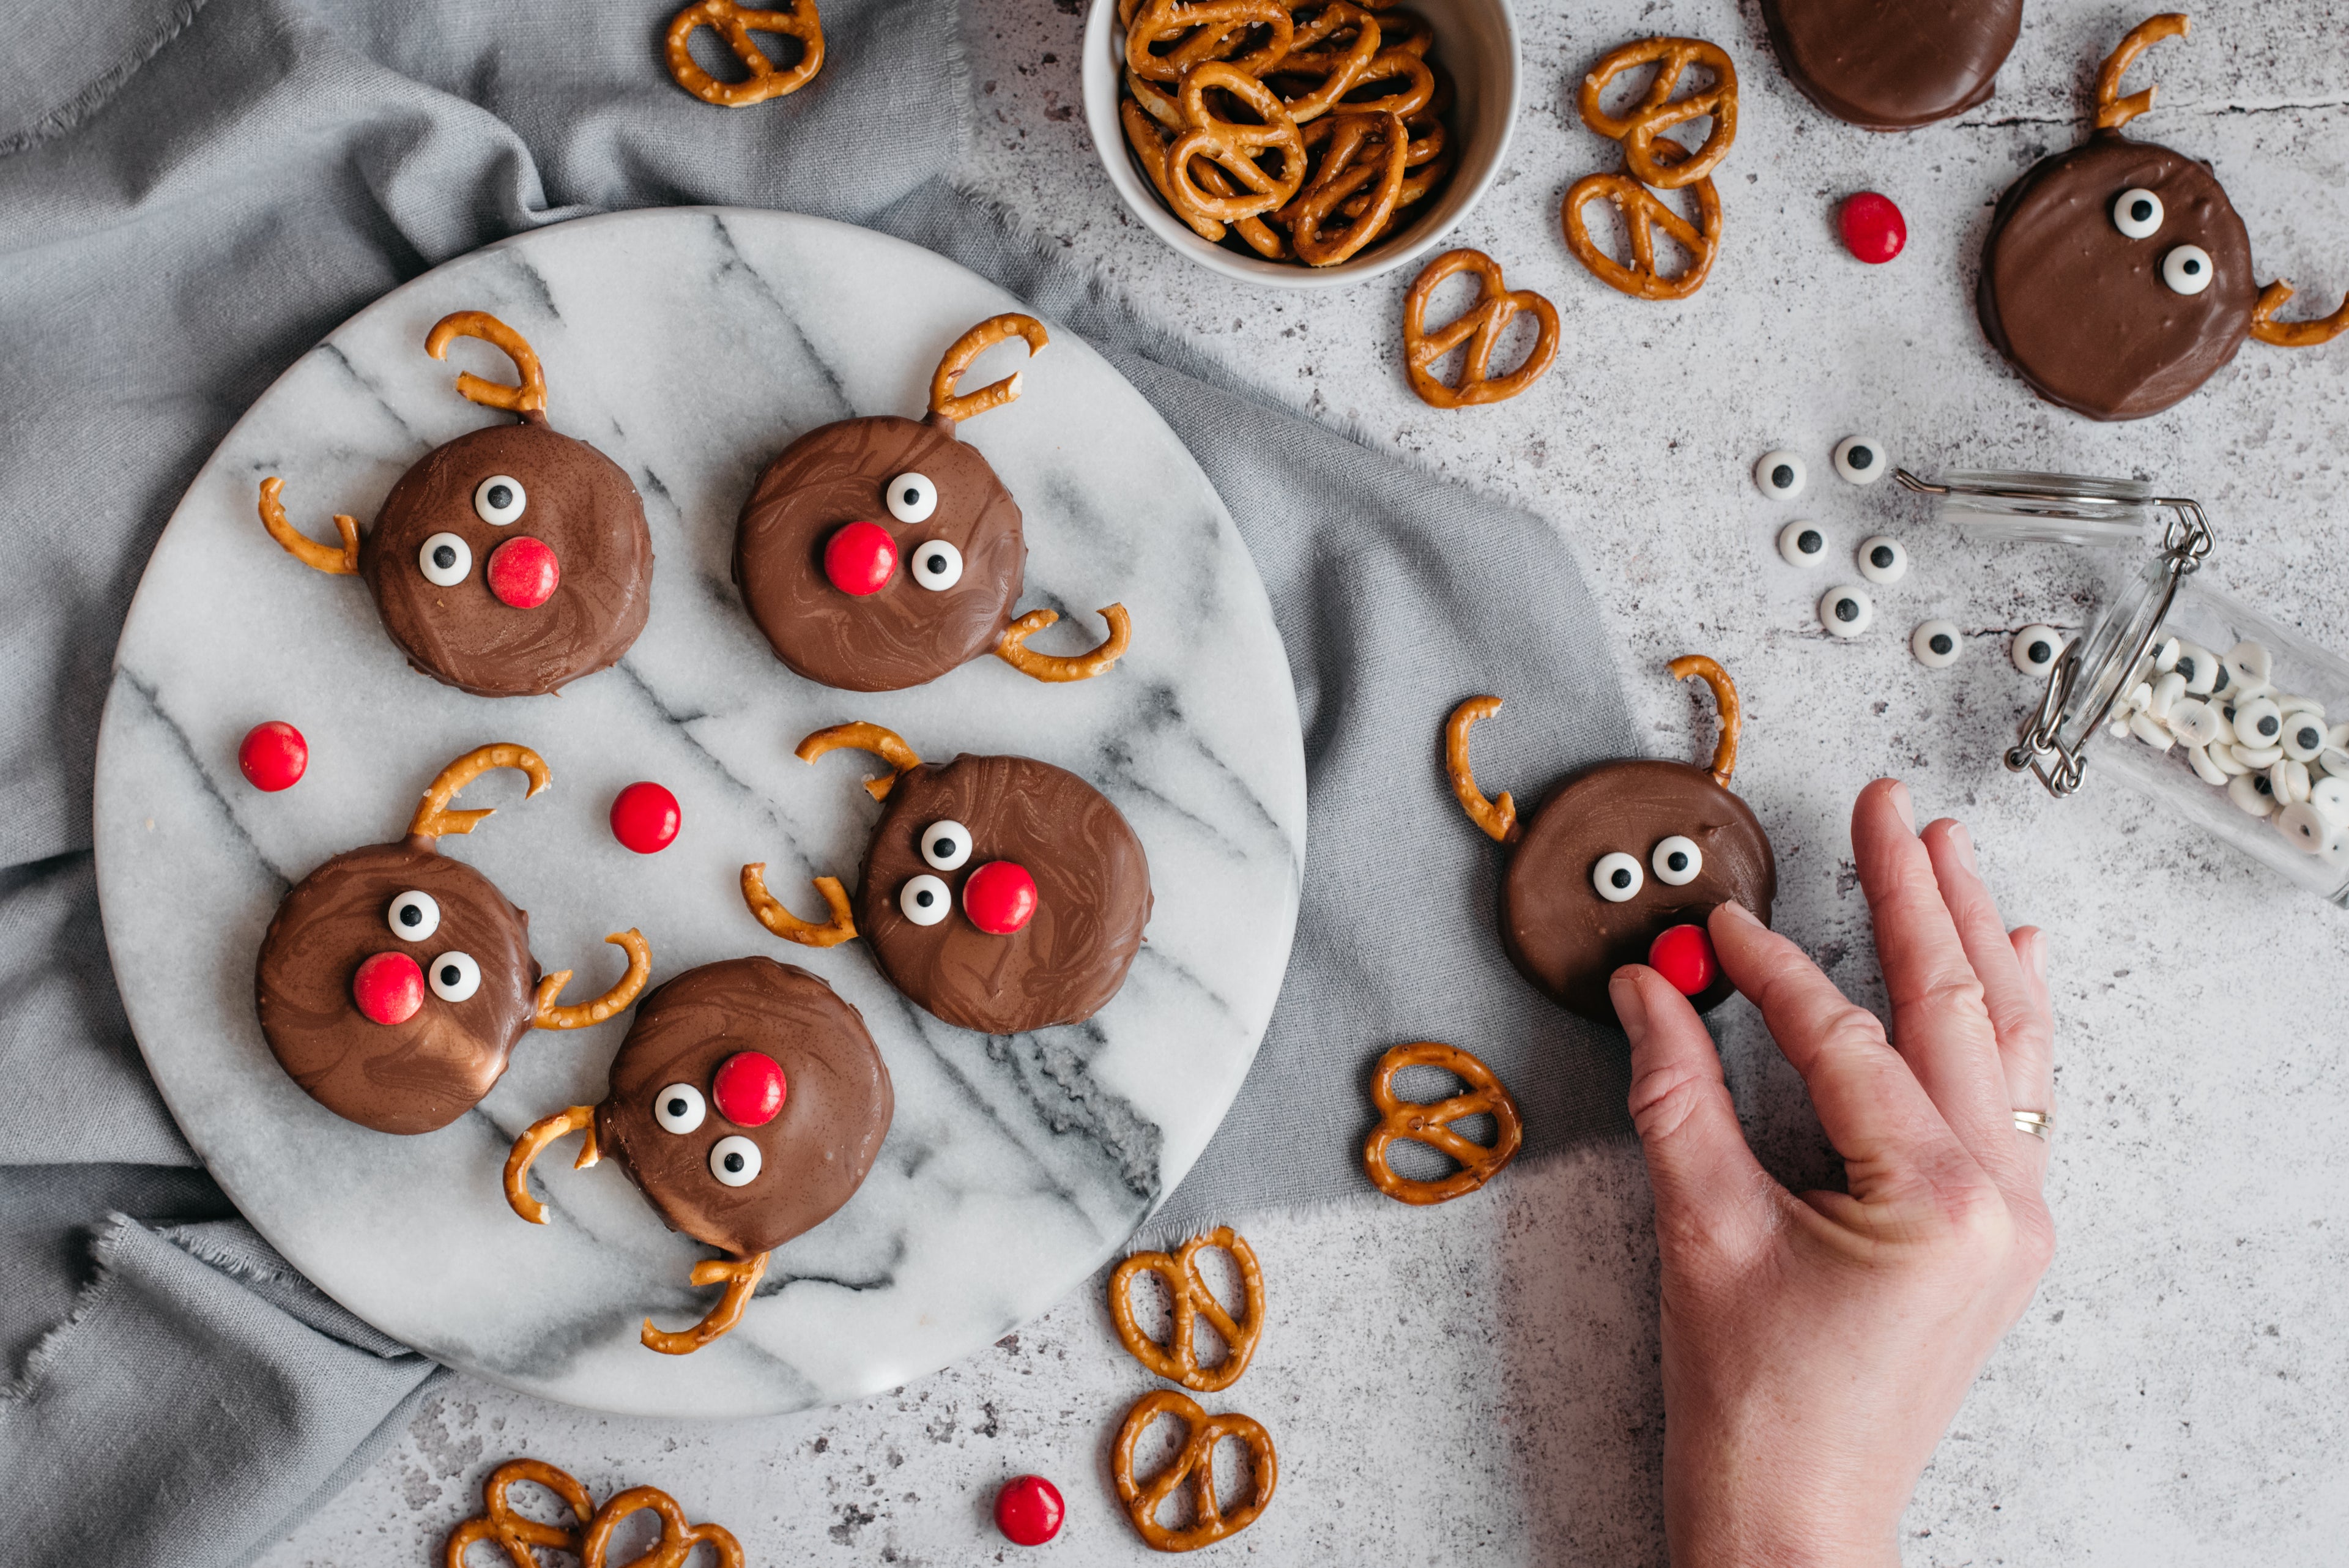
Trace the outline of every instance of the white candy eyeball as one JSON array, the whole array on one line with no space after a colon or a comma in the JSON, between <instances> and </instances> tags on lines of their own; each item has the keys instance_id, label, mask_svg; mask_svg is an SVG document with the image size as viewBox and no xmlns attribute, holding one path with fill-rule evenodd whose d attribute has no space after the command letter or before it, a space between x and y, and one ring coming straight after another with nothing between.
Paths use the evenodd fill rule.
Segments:
<instances>
[{"instance_id":1,"label":"white candy eyeball","mask_svg":"<svg viewBox=\"0 0 2349 1568\"><path fill-rule=\"evenodd\" d=\"M951 910L952 896L945 882L935 875L922 874L910 878L900 890L899 903L902 913L917 926L932 926L943 920Z\"/></svg>"},{"instance_id":2,"label":"white candy eyeball","mask_svg":"<svg viewBox=\"0 0 2349 1568\"><path fill-rule=\"evenodd\" d=\"M493 525L506 526L521 519L526 505L525 491L520 482L509 476L499 474L483 479L473 492L473 509L481 520Z\"/></svg>"},{"instance_id":3,"label":"white candy eyeball","mask_svg":"<svg viewBox=\"0 0 2349 1568\"><path fill-rule=\"evenodd\" d=\"M1617 851L1603 856L1596 864L1592 875L1594 888L1602 898L1611 902L1626 901L1640 892L1645 875L1638 859L1627 853Z\"/></svg>"},{"instance_id":4,"label":"white candy eyeball","mask_svg":"<svg viewBox=\"0 0 2349 1568\"><path fill-rule=\"evenodd\" d=\"M2236 704L2232 722L2240 743L2255 748L2280 747L2283 730L2283 721L2279 706L2270 698L2261 696Z\"/></svg>"},{"instance_id":5,"label":"white candy eyeball","mask_svg":"<svg viewBox=\"0 0 2349 1568\"><path fill-rule=\"evenodd\" d=\"M955 870L968 862L972 850L972 836L960 822L941 820L924 828L919 842L919 850L926 863L937 870Z\"/></svg>"},{"instance_id":6,"label":"white candy eyeball","mask_svg":"<svg viewBox=\"0 0 2349 1568\"><path fill-rule=\"evenodd\" d=\"M2153 657L2154 668L2158 672L2166 674L2174 670L2182 651L2182 645L2179 639L2173 637L2164 640L2157 646Z\"/></svg>"},{"instance_id":7,"label":"white candy eyeball","mask_svg":"<svg viewBox=\"0 0 2349 1568\"><path fill-rule=\"evenodd\" d=\"M2194 644L2180 642L2173 670L2186 679L2186 691L2190 695L2199 697L2211 695L2222 669L2216 656L2207 649Z\"/></svg>"},{"instance_id":8,"label":"white candy eyeball","mask_svg":"<svg viewBox=\"0 0 2349 1568\"><path fill-rule=\"evenodd\" d=\"M2286 757L2304 763L2316 760L2328 745L2328 732L2321 718L2302 711L2285 714L2279 742Z\"/></svg>"},{"instance_id":9,"label":"white candy eyeball","mask_svg":"<svg viewBox=\"0 0 2349 1568\"><path fill-rule=\"evenodd\" d=\"M2284 756L2271 764L2267 773L2271 794L2282 804L2292 804L2307 801L2312 792L2311 775L2305 763Z\"/></svg>"},{"instance_id":10,"label":"white candy eyeball","mask_svg":"<svg viewBox=\"0 0 2349 1568\"><path fill-rule=\"evenodd\" d=\"M438 929L441 915L437 901L429 894L417 890L409 890L400 894L391 902L387 914L388 924L394 934L406 940L417 941L428 939Z\"/></svg>"},{"instance_id":11,"label":"white candy eyeball","mask_svg":"<svg viewBox=\"0 0 2349 1568\"><path fill-rule=\"evenodd\" d=\"M2209 287L2214 277L2213 265L2208 253L2196 244L2182 244L2172 249L2164 256L2161 268L2163 282L2171 291L2181 296L2198 296Z\"/></svg>"},{"instance_id":12,"label":"white candy eyeball","mask_svg":"<svg viewBox=\"0 0 2349 1568\"><path fill-rule=\"evenodd\" d=\"M1841 478L1857 485L1869 485L1881 478L1889 469L1882 443L1872 437L1853 436L1847 438L1835 448L1833 461Z\"/></svg>"},{"instance_id":13,"label":"white candy eyeball","mask_svg":"<svg viewBox=\"0 0 2349 1568\"><path fill-rule=\"evenodd\" d=\"M2256 746L2238 742L2232 748L2236 760L2251 769L2263 773L2283 758L2280 745Z\"/></svg>"},{"instance_id":14,"label":"white candy eyeball","mask_svg":"<svg viewBox=\"0 0 2349 1568\"><path fill-rule=\"evenodd\" d=\"M1831 589L1817 602L1817 616L1823 627L1834 636L1846 639L1855 638L1865 632L1872 622L1873 605L1869 596L1857 587L1845 586Z\"/></svg>"},{"instance_id":15,"label":"white candy eyeball","mask_svg":"<svg viewBox=\"0 0 2349 1568\"><path fill-rule=\"evenodd\" d=\"M2131 714L2127 726L2129 732L2146 744L2161 753L2168 753L2175 744L2174 737L2147 713L2140 711Z\"/></svg>"},{"instance_id":16,"label":"white candy eyeball","mask_svg":"<svg viewBox=\"0 0 2349 1568\"><path fill-rule=\"evenodd\" d=\"M2344 836L2339 825L2331 821L2306 802L2285 805L2276 818L2277 829L2311 855L2331 854L2340 846Z\"/></svg>"},{"instance_id":17,"label":"white candy eyeball","mask_svg":"<svg viewBox=\"0 0 2349 1568\"><path fill-rule=\"evenodd\" d=\"M1651 852L1651 864L1659 880L1668 886L1680 887L1692 882L1701 873L1702 867L1702 852L1692 840L1683 836L1671 836L1659 842Z\"/></svg>"},{"instance_id":18,"label":"white candy eyeball","mask_svg":"<svg viewBox=\"0 0 2349 1568\"><path fill-rule=\"evenodd\" d=\"M955 586L962 575L964 564L962 556L957 546L944 540L933 540L918 545L911 554L911 570L915 580L920 587L932 591L942 591Z\"/></svg>"},{"instance_id":19,"label":"white candy eyeball","mask_svg":"<svg viewBox=\"0 0 2349 1568\"><path fill-rule=\"evenodd\" d=\"M2026 676L2044 677L2048 673L2062 652L2064 643L2061 634L2045 625L2031 625L2016 633L2011 644L2011 658L2016 669Z\"/></svg>"},{"instance_id":20,"label":"white candy eyeball","mask_svg":"<svg viewBox=\"0 0 2349 1568\"><path fill-rule=\"evenodd\" d=\"M2320 764L2329 776L2349 779L2349 748L2336 742L2329 746L2318 760Z\"/></svg>"},{"instance_id":21,"label":"white candy eyeball","mask_svg":"<svg viewBox=\"0 0 2349 1568\"><path fill-rule=\"evenodd\" d=\"M2230 778L2250 772L2249 768L2235 757L2231 742L2220 742L2210 744L2207 749L2208 757L2220 774Z\"/></svg>"},{"instance_id":22,"label":"white candy eyeball","mask_svg":"<svg viewBox=\"0 0 2349 1568\"><path fill-rule=\"evenodd\" d=\"M2330 821L2338 826L2349 828L2349 778L2330 776L2313 780L2308 803Z\"/></svg>"},{"instance_id":23,"label":"white candy eyeball","mask_svg":"<svg viewBox=\"0 0 2349 1568\"><path fill-rule=\"evenodd\" d=\"M2181 742L2192 747L2205 747L2220 739L2220 719L2216 710L2197 699L2187 696L2171 704L2166 721L2170 732Z\"/></svg>"},{"instance_id":24,"label":"white candy eyeball","mask_svg":"<svg viewBox=\"0 0 2349 1568\"><path fill-rule=\"evenodd\" d=\"M1930 668L1945 668L1956 662L1962 649L1962 637L1957 626L1948 619L1931 619L1920 624L1915 628L1910 640L1912 653L1919 662Z\"/></svg>"},{"instance_id":25,"label":"white candy eyeball","mask_svg":"<svg viewBox=\"0 0 2349 1568\"><path fill-rule=\"evenodd\" d=\"M745 1186L759 1176L762 1163L762 1157L758 1146L750 1138L739 1135L730 1135L718 1140L711 1147L709 1158L709 1170L719 1182L732 1189Z\"/></svg>"},{"instance_id":26,"label":"white candy eyeball","mask_svg":"<svg viewBox=\"0 0 2349 1568\"><path fill-rule=\"evenodd\" d=\"M706 1114L706 1101L701 1092L691 1085L680 1083L669 1085L659 1092L654 1102L654 1112L657 1124L670 1133L681 1135L695 1131L703 1123Z\"/></svg>"},{"instance_id":27,"label":"white candy eyeball","mask_svg":"<svg viewBox=\"0 0 2349 1568\"><path fill-rule=\"evenodd\" d=\"M918 524L926 521L934 514L937 502L936 486L928 477L917 472L907 472L896 476L889 482L885 493L885 504L892 516L901 523Z\"/></svg>"},{"instance_id":28,"label":"white candy eyeball","mask_svg":"<svg viewBox=\"0 0 2349 1568\"><path fill-rule=\"evenodd\" d=\"M443 532L429 536L419 550L419 565L423 576L435 586L452 587L465 580L470 573L471 559L471 550L464 539L455 534Z\"/></svg>"},{"instance_id":29,"label":"white candy eyeball","mask_svg":"<svg viewBox=\"0 0 2349 1568\"><path fill-rule=\"evenodd\" d=\"M2237 807L2251 816L2263 818L2274 813L2275 807L2264 774L2248 773L2231 778L2228 786L2228 797Z\"/></svg>"},{"instance_id":30,"label":"white candy eyeball","mask_svg":"<svg viewBox=\"0 0 2349 1568\"><path fill-rule=\"evenodd\" d=\"M2198 775L2206 783L2215 787L2224 788L2230 776L2213 762L2206 749L2200 745L2187 744L2185 750L2190 764Z\"/></svg>"},{"instance_id":31,"label":"white candy eyeball","mask_svg":"<svg viewBox=\"0 0 2349 1568\"><path fill-rule=\"evenodd\" d=\"M2116 228L2127 238L2146 239L2158 231L2164 220L2164 204L2156 193L2144 188L2133 188L2123 192L2116 200L2110 213Z\"/></svg>"},{"instance_id":32,"label":"white candy eyeball","mask_svg":"<svg viewBox=\"0 0 2349 1568\"><path fill-rule=\"evenodd\" d=\"M2173 708L2185 693L2185 678L2173 670L2160 677L2151 684L2147 710L2154 720L2166 720Z\"/></svg>"},{"instance_id":33,"label":"white candy eyeball","mask_svg":"<svg viewBox=\"0 0 2349 1568\"><path fill-rule=\"evenodd\" d=\"M1755 465L1753 474L1757 486L1765 496L1780 500L1792 500L1801 493L1806 482L1806 467L1800 455L1787 451L1774 451L1762 457Z\"/></svg>"},{"instance_id":34,"label":"white candy eyeball","mask_svg":"<svg viewBox=\"0 0 2349 1568\"><path fill-rule=\"evenodd\" d=\"M1819 524L1807 520L1796 520L1786 524L1778 534L1777 545L1782 557L1795 566L1812 566L1824 560L1828 540Z\"/></svg>"},{"instance_id":35,"label":"white candy eyeball","mask_svg":"<svg viewBox=\"0 0 2349 1568\"><path fill-rule=\"evenodd\" d=\"M430 986L436 995L445 1002L460 1002L471 998L480 988L481 978L480 966L472 957L460 951L441 954L431 961L428 971Z\"/></svg>"},{"instance_id":36,"label":"white candy eyeball","mask_svg":"<svg viewBox=\"0 0 2349 1568\"><path fill-rule=\"evenodd\" d=\"M1909 563L1905 549L1896 539L1878 535L1862 542L1856 555L1857 567L1865 578L1878 584L1892 584L1905 576Z\"/></svg>"}]
</instances>

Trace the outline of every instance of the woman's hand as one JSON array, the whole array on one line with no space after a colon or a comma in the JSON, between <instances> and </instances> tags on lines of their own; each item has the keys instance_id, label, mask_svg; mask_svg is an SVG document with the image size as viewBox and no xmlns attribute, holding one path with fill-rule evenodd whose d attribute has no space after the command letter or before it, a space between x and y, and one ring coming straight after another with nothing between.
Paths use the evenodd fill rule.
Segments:
<instances>
[{"instance_id":1,"label":"woman's hand","mask_svg":"<svg viewBox=\"0 0 2349 1568\"><path fill-rule=\"evenodd\" d=\"M2026 1306L2053 1251L2052 1226L2041 1193L2047 1144L2017 1129L2012 1112L2052 1108L2052 1027L2043 932L2003 929L1963 826L1942 819L1918 834L1907 788L1881 779L1860 794L1851 834L1890 1000L1891 1041L1875 1015L1849 1002L1800 950L1733 904L1714 911L1708 927L1724 972L1758 1007L1783 1053L1806 1081L1826 1134L1847 1165L1848 1192L1791 1193L1761 1168L1744 1138L1710 1035L1684 997L1653 971L1635 964L1615 974L1610 992L1631 1044L1633 1114L1654 1187L1661 1255L1666 1532L1678 1568L1760 1564L1898 1564L1898 1523L1921 1471L1989 1353Z\"/></svg>"}]
</instances>

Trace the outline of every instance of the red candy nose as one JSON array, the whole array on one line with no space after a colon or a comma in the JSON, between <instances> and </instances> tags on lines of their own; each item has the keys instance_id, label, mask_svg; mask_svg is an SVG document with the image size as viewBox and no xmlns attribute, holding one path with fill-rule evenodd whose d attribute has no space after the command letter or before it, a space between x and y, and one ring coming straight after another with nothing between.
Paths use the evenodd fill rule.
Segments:
<instances>
[{"instance_id":1,"label":"red candy nose","mask_svg":"<svg viewBox=\"0 0 2349 1568\"><path fill-rule=\"evenodd\" d=\"M1061 1525L1066 1511L1062 1497L1053 1484L1039 1475L1023 1475L1008 1481L999 1491L995 1505L995 1517L999 1529L1009 1541L1024 1546L1041 1545L1054 1538Z\"/></svg>"},{"instance_id":2,"label":"red candy nose","mask_svg":"<svg viewBox=\"0 0 2349 1568\"><path fill-rule=\"evenodd\" d=\"M371 956L359 965L352 982L354 1001L364 1015L378 1024L394 1025L408 1022L422 1005L425 981L422 971L414 959L404 952L386 951Z\"/></svg>"},{"instance_id":3,"label":"red candy nose","mask_svg":"<svg viewBox=\"0 0 2349 1568\"><path fill-rule=\"evenodd\" d=\"M759 1052L741 1052L729 1058L719 1068L713 1079L712 1096L721 1116L734 1125L753 1127L765 1125L778 1115L787 1096L787 1083L781 1068L774 1059Z\"/></svg>"},{"instance_id":4,"label":"red candy nose","mask_svg":"<svg viewBox=\"0 0 2349 1568\"><path fill-rule=\"evenodd\" d=\"M1684 994L1693 996L1709 989L1721 974L1716 955L1704 927L1684 923L1666 929L1652 942L1647 962Z\"/></svg>"},{"instance_id":5,"label":"red candy nose","mask_svg":"<svg viewBox=\"0 0 2349 1568\"><path fill-rule=\"evenodd\" d=\"M1028 923L1038 909L1039 896L1034 880L1025 868L1011 861L993 861L978 867L965 882L962 898L967 916L981 929L991 934L1007 935L1018 931Z\"/></svg>"},{"instance_id":6,"label":"red candy nose","mask_svg":"<svg viewBox=\"0 0 2349 1568\"><path fill-rule=\"evenodd\" d=\"M300 780L306 768L308 753L305 737L290 723L273 720L255 726L242 741L238 754L241 772L254 786L267 793L284 790Z\"/></svg>"},{"instance_id":7,"label":"red candy nose","mask_svg":"<svg viewBox=\"0 0 2349 1568\"><path fill-rule=\"evenodd\" d=\"M1898 206L1887 197L1874 192L1862 192L1845 201L1838 213L1838 227L1847 249L1859 261L1879 265L1895 258L1904 249L1907 234L1905 221Z\"/></svg>"},{"instance_id":8,"label":"red candy nose","mask_svg":"<svg viewBox=\"0 0 2349 1568\"><path fill-rule=\"evenodd\" d=\"M864 597L879 591L894 575L897 563L897 547L887 531L869 521L856 521L838 529L826 543L823 557L825 575L833 587L852 596Z\"/></svg>"},{"instance_id":9,"label":"red candy nose","mask_svg":"<svg viewBox=\"0 0 2349 1568\"><path fill-rule=\"evenodd\" d=\"M560 581L559 561L552 548L538 538L516 535L498 546L490 556L486 569L487 582L495 597L510 607L527 609L543 605L554 592Z\"/></svg>"}]
</instances>

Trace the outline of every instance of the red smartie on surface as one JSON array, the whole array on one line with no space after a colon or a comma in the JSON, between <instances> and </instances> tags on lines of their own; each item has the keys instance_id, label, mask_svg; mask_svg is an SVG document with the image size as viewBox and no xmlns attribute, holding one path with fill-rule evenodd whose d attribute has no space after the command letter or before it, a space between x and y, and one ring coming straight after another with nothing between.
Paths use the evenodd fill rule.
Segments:
<instances>
[{"instance_id":1,"label":"red smartie on surface","mask_svg":"<svg viewBox=\"0 0 2349 1568\"><path fill-rule=\"evenodd\" d=\"M664 849L677 838L681 826L681 808L674 794L657 783L640 781L626 786L615 799L610 815L611 831L621 845L638 855L650 855Z\"/></svg>"},{"instance_id":2,"label":"red smartie on surface","mask_svg":"<svg viewBox=\"0 0 2349 1568\"><path fill-rule=\"evenodd\" d=\"M1032 1474L1017 1477L1004 1484L996 1500L995 1515L999 1531L1014 1543L1025 1546L1040 1545L1054 1539L1066 1515L1063 1499L1056 1488L1046 1479Z\"/></svg>"},{"instance_id":3,"label":"red smartie on surface","mask_svg":"<svg viewBox=\"0 0 2349 1568\"><path fill-rule=\"evenodd\" d=\"M262 791L274 793L290 787L302 777L306 768L308 753L305 739L293 725L277 720L257 724L244 735L238 751L239 767L250 784Z\"/></svg>"},{"instance_id":4,"label":"red smartie on surface","mask_svg":"<svg viewBox=\"0 0 2349 1568\"><path fill-rule=\"evenodd\" d=\"M773 1058L758 1052L741 1052L727 1059L714 1075L711 1096L721 1116L733 1125L753 1127L765 1125L779 1114L787 1097L788 1086L782 1069Z\"/></svg>"},{"instance_id":5,"label":"red smartie on surface","mask_svg":"<svg viewBox=\"0 0 2349 1568\"><path fill-rule=\"evenodd\" d=\"M1850 254L1866 264L1880 265L1895 258L1905 246L1907 232L1904 219L1898 206L1889 198L1873 192L1860 192L1844 202L1837 218L1842 239Z\"/></svg>"},{"instance_id":6,"label":"red smartie on surface","mask_svg":"<svg viewBox=\"0 0 2349 1568\"><path fill-rule=\"evenodd\" d=\"M1011 861L992 861L978 867L965 881L962 898L966 914L978 928L991 934L1009 935L1022 929L1036 912L1040 898L1034 879L1025 868Z\"/></svg>"},{"instance_id":7,"label":"red smartie on surface","mask_svg":"<svg viewBox=\"0 0 2349 1568\"><path fill-rule=\"evenodd\" d=\"M352 989L355 1002L365 1016L379 1024L397 1025L413 1017L422 1004L425 979L422 970L412 957L398 950L377 953L362 962L354 975Z\"/></svg>"},{"instance_id":8,"label":"red smartie on surface","mask_svg":"<svg viewBox=\"0 0 2349 1568\"><path fill-rule=\"evenodd\" d=\"M1648 963L1684 994L1694 996L1713 986L1720 972L1717 957L1704 927L1684 923L1664 930L1651 945Z\"/></svg>"},{"instance_id":9,"label":"red smartie on surface","mask_svg":"<svg viewBox=\"0 0 2349 1568\"><path fill-rule=\"evenodd\" d=\"M553 596L560 581L560 565L553 549L540 539L525 535L508 539L492 553L485 572L491 591L502 602L512 607L527 609L540 607Z\"/></svg>"},{"instance_id":10,"label":"red smartie on surface","mask_svg":"<svg viewBox=\"0 0 2349 1568\"><path fill-rule=\"evenodd\" d=\"M835 588L853 596L864 597L879 591L892 576L897 566L897 546L888 532L871 521L850 522L832 535L824 546L823 562L826 577Z\"/></svg>"}]
</instances>

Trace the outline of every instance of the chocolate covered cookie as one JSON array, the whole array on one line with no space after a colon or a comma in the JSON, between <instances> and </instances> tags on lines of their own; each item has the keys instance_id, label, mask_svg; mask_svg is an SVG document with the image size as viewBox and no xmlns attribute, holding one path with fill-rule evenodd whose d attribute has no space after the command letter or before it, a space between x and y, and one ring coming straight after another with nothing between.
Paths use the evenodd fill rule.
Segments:
<instances>
[{"instance_id":1,"label":"chocolate covered cookie","mask_svg":"<svg viewBox=\"0 0 2349 1568\"><path fill-rule=\"evenodd\" d=\"M283 513L280 478L262 482L259 512L268 532L288 553L324 573L358 575L371 591L387 630L417 670L478 696L546 694L619 659L647 621L653 556L640 498L625 472L593 446L555 431L547 421L544 381L535 353L513 329L482 312L459 312L441 319L426 339L427 351L439 359L460 336L491 342L512 358L523 381L510 388L460 373L458 390L475 403L515 413L518 424L471 432L426 453L393 487L364 540L351 516L336 515L342 545L325 547L295 530Z\"/></svg>"},{"instance_id":2,"label":"chocolate covered cookie","mask_svg":"<svg viewBox=\"0 0 2349 1568\"><path fill-rule=\"evenodd\" d=\"M2099 77L2095 129L2086 142L2036 164L2001 197L1985 244L1977 294L1978 313L1986 336L2041 397L2099 421L2132 420L2160 411L2186 398L2232 359L2248 337L2282 347L2313 347L2349 328L2349 300L2323 320L2283 324L2273 317L2293 291L2286 281L2257 286L2246 228L2208 163L2122 135L2122 128L2153 106L2155 88L2120 97L2123 75L2149 44L2189 31L2186 16L2168 13L2139 25L2106 62Z\"/></svg>"},{"instance_id":3,"label":"chocolate covered cookie","mask_svg":"<svg viewBox=\"0 0 2349 1568\"><path fill-rule=\"evenodd\" d=\"M634 929L606 939L628 952L628 971L612 989L592 1002L560 1007L554 1002L571 971L543 977L529 950L527 917L479 872L439 852L440 836L469 833L490 810L450 810L450 802L468 782L493 767L514 767L529 775L533 795L551 782L544 762L524 747L484 746L449 764L426 794L402 841L347 851L320 866L285 897L266 933L256 965L256 1002L264 1039L287 1073L315 1099L347 1120L391 1135L425 1133L445 1126L475 1106L503 1075L512 1050L531 1029L571 1029L603 1022L632 1002L649 973L648 950Z\"/></svg>"},{"instance_id":4,"label":"chocolate covered cookie","mask_svg":"<svg viewBox=\"0 0 2349 1568\"><path fill-rule=\"evenodd\" d=\"M1468 763L1468 731L1502 706L1495 696L1472 697L1456 708L1446 725L1446 761L1455 794L1477 826L1513 850L1502 880L1500 929L1507 954L1525 978L1568 1009L1598 1023L1615 1021L1607 982L1625 963L1651 963L1704 1012L1726 1000L1733 989L1721 971L1704 928L1711 911L1723 902L1737 902L1768 924L1775 892L1775 859L1769 841L1750 808L1728 789L1738 743L1739 709L1734 687L1717 662L1688 655L1670 665L1675 678L1702 677L1715 692L1723 731L1710 769L1669 761L1627 760L1601 763L1570 775L1522 823L1509 794L1490 801L1480 791Z\"/></svg>"},{"instance_id":5,"label":"chocolate covered cookie","mask_svg":"<svg viewBox=\"0 0 2349 1568\"><path fill-rule=\"evenodd\" d=\"M1037 352L1048 342L1043 325L1026 316L1004 315L976 326L948 350L933 378L929 412L922 421L879 415L837 421L800 437L765 470L742 509L732 571L750 615L781 661L807 679L845 691L894 691L924 684L979 656L993 653L1038 680L1085 680L1111 669L1128 645L1131 623L1121 605L1102 609L1110 635L1092 654L1067 658L1031 652L1025 639L1059 619L1051 609L1012 617L1022 588L1026 550L1019 508L984 457L957 440L957 424L1019 397L1019 373L959 397L952 389L961 372L986 348L1017 335Z\"/></svg>"},{"instance_id":6,"label":"chocolate covered cookie","mask_svg":"<svg viewBox=\"0 0 2349 1568\"><path fill-rule=\"evenodd\" d=\"M1991 99L1995 77L2018 37L2023 0L1763 0L1763 16L1779 62L1790 80L1824 112L1850 124L1878 130L1906 130L1955 116Z\"/></svg>"}]
</instances>

